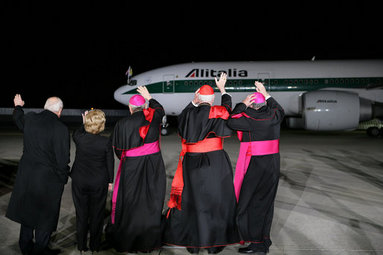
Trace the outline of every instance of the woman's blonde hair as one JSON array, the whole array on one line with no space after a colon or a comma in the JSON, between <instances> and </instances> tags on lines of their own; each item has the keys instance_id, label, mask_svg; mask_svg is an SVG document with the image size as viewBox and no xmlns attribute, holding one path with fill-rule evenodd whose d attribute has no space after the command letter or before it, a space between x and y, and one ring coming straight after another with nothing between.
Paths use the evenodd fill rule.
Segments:
<instances>
[{"instance_id":1,"label":"woman's blonde hair","mask_svg":"<svg viewBox=\"0 0 383 255\"><path fill-rule=\"evenodd\" d=\"M97 134L101 132L105 129L105 123L106 121L105 114L102 110L96 109L89 111L87 115L85 116L84 127L87 133Z\"/></svg>"}]
</instances>

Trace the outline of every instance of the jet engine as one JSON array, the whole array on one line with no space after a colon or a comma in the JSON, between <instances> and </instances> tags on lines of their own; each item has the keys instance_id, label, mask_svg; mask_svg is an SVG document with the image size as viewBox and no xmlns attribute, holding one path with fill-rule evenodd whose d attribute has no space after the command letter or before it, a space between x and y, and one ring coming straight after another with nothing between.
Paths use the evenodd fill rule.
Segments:
<instances>
[{"instance_id":1,"label":"jet engine","mask_svg":"<svg viewBox=\"0 0 383 255\"><path fill-rule=\"evenodd\" d=\"M376 113L380 114L382 110L382 106L366 99L361 98L355 93L340 91L331 91L321 90L319 91L314 91L303 94L302 99L302 117L304 128L310 130L320 131L343 130L349 130L356 129L360 121L370 120L375 117Z\"/></svg>"}]
</instances>

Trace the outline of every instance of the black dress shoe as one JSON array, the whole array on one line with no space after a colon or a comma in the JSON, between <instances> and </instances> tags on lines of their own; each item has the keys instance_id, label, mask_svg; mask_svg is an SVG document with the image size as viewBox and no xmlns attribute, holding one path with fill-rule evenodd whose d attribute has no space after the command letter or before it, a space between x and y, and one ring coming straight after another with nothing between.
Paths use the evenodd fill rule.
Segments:
<instances>
[{"instance_id":1,"label":"black dress shoe","mask_svg":"<svg viewBox=\"0 0 383 255\"><path fill-rule=\"evenodd\" d=\"M100 244L100 250L107 250L113 248L110 242L109 242L105 240Z\"/></svg>"},{"instance_id":2,"label":"black dress shoe","mask_svg":"<svg viewBox=\"0 0 383 255\"><path fill-rule=\"evenodd\" d=\"M218 246L220 247L215 247L207 248L209 254L217 254L222 251L225 247L226 246Z\"/></svg>"},{"instance_id":3,"label":"black dress shoe","mask_svg":"<svg viewBox=\"0 0 383 255\"><path fill-rule=\"evenodd\" d=\"M60 249L51 249L53 248L46 247L43 252L42 254L45 255L56 255L62 252L61 251Z\"/></svg>"},{"instance_id":4,"label":"black dress shoe","mask_svg":"<svg viewBox=\"0 0 383 255\"><path fill-rule=\"evenodd\" d=\"M189 253L194 254L198 254L199 252L199 248L186 248Z\"/></svg>"},{"instance_id":5,"label":"black dress shoe","mask_svg":"<svg viewBox=\"0 0 383 255\"><path fill-rule=\"evenodd\" d=\"M140 251L140 253L150 253L154 251L154 249L150 249L152 250Z\"/></svg>"},{"instance_id":6,"label":"black dress shoe","mask_svg":"<svg viewBox=\"0 0 383 255\"><path fill-rule=\"evenodd\" d=\"M243 248L239 248L238 252L240 253L249 254L263 255L267 254L265 252L257 251L250 247L245 247Z\"/></svg>"}]
</instances>

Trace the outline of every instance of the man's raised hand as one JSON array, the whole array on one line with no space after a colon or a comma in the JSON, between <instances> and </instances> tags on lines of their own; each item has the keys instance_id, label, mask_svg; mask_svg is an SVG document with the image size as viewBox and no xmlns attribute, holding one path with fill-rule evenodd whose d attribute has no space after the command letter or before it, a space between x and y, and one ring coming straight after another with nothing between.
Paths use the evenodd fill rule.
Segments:
<instances>
[{"instance_id":1,"label":"man's raised hand","mask_svg":"<svg viewBox=\"0 0 383 255\"><path fill-rule=\"evenodd\" d=\"M15 106L19 106L23 107L25 103L22 99L20 94L16 94L14 98L14 106L17 107Z\"/></svg>"},{"instance_id":2,"label":"man's raised hand","mask_svg":"<svg viewBox=\"0 0 383 255\"><path fill-rule=\"evenodd\" d=\"M195 92L194 97L192 101L193 101L194 105L198 105L200 102L199 96L199 92L200 88Z\"/></svg>"},{"instance_id":3,"label":"man's raised hand","mask_svg":"<svg viewBox=\"0 0 383 255\"><path fill-rule=\"evenodd\" d=\"M247 106L245 107L249 107L253 102L253 98L254 100L255 96L254 94L252 94L248 95L242 102Z\"/></svg>"},{"instance_id":4,"label":"man's raised hand","mask_svg":"<svg viewBox=\"0 0 383 255\"><path fill-rule=\"evenodd\" d=\"M148 100L152 99L152 97L149 92L147 88L144 86L140 86L137 88L137 92L138 92L143 96L145 100L150 101Z\"/></svg>"},{"instance_id":5,"label":"man's raised hand","mask_svg":"<svg viewBox=\"0 0 383 255\"><path fill-rule=\"evenodd\" d=\"M263 84L263 83L256 81L255 80L256 91L262 94L263 94L263 95L265 98L269 96L269 95L266 90Z\"/></svg>"},{"instance_id":6,"label":"man's raised hand","mask_svg":"<svg viewBox=\"0 0 383 255\"><path fill-rule=\"evenodd\" d=\"M218 81L217 77L215 77L215 81L216 85L219 89L221 93L222 94L226 92L225 90L225 86L227 79L227 74L223 72L222 72Z\"/></svg>"}]
</instances>

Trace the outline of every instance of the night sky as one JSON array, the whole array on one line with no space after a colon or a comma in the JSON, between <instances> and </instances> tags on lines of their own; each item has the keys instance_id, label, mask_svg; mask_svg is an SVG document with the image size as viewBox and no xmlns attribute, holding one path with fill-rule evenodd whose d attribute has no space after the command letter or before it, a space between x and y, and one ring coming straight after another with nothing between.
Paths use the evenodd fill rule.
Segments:
<instances>
[{"instance_id":1,"label":"night sky","mask_svg":"<svg viewBox=\"0 0 383 255\"><path fill-rule=\"evenodd\" d=\"M126 83L125 71L131 65L135 74L171 64L205 61L307 60L315 56L317 60L324 59L370 59L383 58L382 22L380 6L369 1L332 1L326 4L321 1L232 1L228 3L207 1L177 1L173 3L166 1L119 1L115 0L101 1L29 1L11 0L1 2L1 89L0 107L13 107L13 98L15 93L21 93L26 103L25 107L42 107L47 97L55 95L63 99L65 108L105 108L116 109L125 107L113 99L113 91Z\"/></svg>"}]
</instances>

